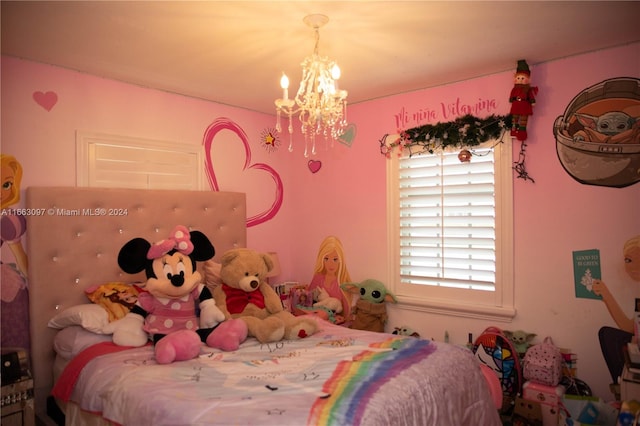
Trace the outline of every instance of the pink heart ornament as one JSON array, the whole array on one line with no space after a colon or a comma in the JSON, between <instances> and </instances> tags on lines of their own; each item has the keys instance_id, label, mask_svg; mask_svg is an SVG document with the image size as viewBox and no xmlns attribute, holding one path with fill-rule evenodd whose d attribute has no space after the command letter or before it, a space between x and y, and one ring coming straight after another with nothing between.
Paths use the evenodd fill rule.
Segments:
<instances>
[{"instance_id":1,"label":"pink heart ornament","mask_svg":"<svg viewBox=\"0 0 640 426\"><path fill-rule=\"evenodd\" d=\"M309 160L308 162L308 166L309 170L313 173L316 173L321 169L322 165L321 161L317 160Z\"/></svg>"},{"instance_id":2,"label":"pink heart ornament","mask_svg":"<svg viewBox=\"0 0 640 426\"><path fill-rule=\"evenodd\" d=\"M33 93L33 98L37 104L44 108L46 111L50 111L57 103L58 97L56 93L52 91L44 92L37 91Z\"/></svg>"}]
</instances>

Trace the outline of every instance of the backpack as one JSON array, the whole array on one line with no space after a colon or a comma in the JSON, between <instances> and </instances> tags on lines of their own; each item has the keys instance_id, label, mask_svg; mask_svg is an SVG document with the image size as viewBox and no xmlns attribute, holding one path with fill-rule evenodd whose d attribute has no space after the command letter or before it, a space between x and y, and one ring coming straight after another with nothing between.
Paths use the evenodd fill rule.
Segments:
<instances>
[{"instance_id":1,"label":"backpack","mask_svg":"<svg viewBox=\"0 0 640 426\"><path fill-rule=\"evenodd\" d=\"M525 380L528 380L550 386L557 386L562 379L562 368L563 360L561 352L553 343L551 337L546 337L543 342L530 347L525 354L523 361L523 373Z\"/></svg>"},{"instance_id":2,"label":"backpack","mask_svg":"<svg viewBox=\"0 0 640 426\"><path fill-rule=\"evenodd\" d=\"M518 354L512 341L497 327L488 327L478 336L473 345L473 352L476 358L482 363L488 366L498 377L501 384L503 396L503 402L501 412L509 414L512 409L517 396L521 393L523 381L522 378L522 371Z\"/></svg>"}]
</instances>

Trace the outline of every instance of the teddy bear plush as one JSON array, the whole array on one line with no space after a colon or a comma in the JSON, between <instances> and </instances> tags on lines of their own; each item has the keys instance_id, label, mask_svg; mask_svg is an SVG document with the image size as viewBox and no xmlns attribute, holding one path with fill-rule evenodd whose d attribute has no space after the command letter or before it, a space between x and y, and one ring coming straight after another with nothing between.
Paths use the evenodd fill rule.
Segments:
<instances>
[{"instance_id":1,"label":"teddy bear plush","mask_svg":"<svg viewBox=\"0 0 640 426\"><path fill-rule=\"evenodd\" d=\"M241 248L230 250L224 253L221 259L220 277L223 283L215 288L213 292L216 305L220 307L226 318L232 318L244 320L248 327L249 336L254 336L260 343L268 343L286 339L290 340L304 338L315 333L318 326L314 318L303 316L298 318L284 309L280 298L273 289L266 281L266 274L273 269L273 262L268 254L258 252L251 249Z\"/></svg>"},{"instance_id":2,"label":"teddy bear plush","mask_svg":"<svg viewBox=\"0 0 640 426\"><path fill-rule=\"evenodd\" d=\"M211 347L227 351L236 350L247 337L248 330L246 324L241 320L226 319L222 311L217 307L210 291L202 282L201 274L196 270L196 262L210 260L215 254L215 249L207 237L199 231L189 231L185 226L177 226L167 239L152 244L141 238L135 238L126 243L119 252L118 263L122 270L132 274L145 271L147 279L132 310L121 319L110 323L114 343L123 346L142 346L153 339L156 362L166 364L176 361L191 359L198 356L203 342Z\"/></svg>"},{"instance_id":3,"label":"teddy bear plush","mask_svg":"<svg viewBox=\"0 0 640 426\"><path fill-rule=\"evenodd\" d=\"M359 296L356 305L352 311L354 318L350 326L351 329L365 330L377 332L384 332L384 328L387 320L386 306L385 302L396 303L395 296L388 291L383 283L374 279L367 279L360 283L343 283L340 287L348 292Z\"/></svg>"}]
</instances>

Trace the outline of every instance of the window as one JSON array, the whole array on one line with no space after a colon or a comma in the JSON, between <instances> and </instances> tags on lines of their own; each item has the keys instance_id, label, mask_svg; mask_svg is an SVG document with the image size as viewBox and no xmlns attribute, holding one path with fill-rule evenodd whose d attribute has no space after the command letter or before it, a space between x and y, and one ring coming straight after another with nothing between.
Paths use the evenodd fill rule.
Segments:
<instances>
[{"instance_id":1,"label":"window","mask_svg":"<svg viewBox=\"0 0 640 426\"><path fill-rule=\"evenodd\" d=\"M388 164L389 245L391 264L389 281L401 306L410 309L472 317L508 321L515 316L513 282L512 154L510 142L498 143L490 141L476 148L470 162L461 163L456 152L449 152L398 157L393 155Z\"/></svg>"},{"instance_id":2,"label":"window","mask_svg":"<svg viewBox=\"0 0 640 426\"><path fill-rule=\"evenodd\" d=\"M202 190L202 146L165 141L160 141L121 136L77 131L76 137L77 161L77 186L131 188L197 190Z\"/></svg>"}]
</instances>

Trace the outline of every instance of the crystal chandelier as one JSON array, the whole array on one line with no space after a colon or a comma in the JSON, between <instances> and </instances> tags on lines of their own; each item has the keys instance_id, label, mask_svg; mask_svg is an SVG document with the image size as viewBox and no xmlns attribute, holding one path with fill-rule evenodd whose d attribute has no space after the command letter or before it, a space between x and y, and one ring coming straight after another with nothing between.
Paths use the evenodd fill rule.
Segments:
<instances>
[{"instance_id":1,"label":"crystal chandelier","mask_svg":"<svg viewBox=\"0 0 640 426\"><path fill-rule=\"evenodd\" d=\"M315 140L317 135L323 135L324 139L333 141L343 134L346 126L347 91L339 89L338 82L340 75L340 69L334 61L318 54L319 34L319 28L326 24L329 20L327 16L319 14L305 16L303 22L315 30L315 45L313 54L305 58L301 64L303 69L302 80L295 98L290 99L288 95L289 79L283 72L280 84L283 90L283 98L275 101L277 115L276 130L281 133L281 114L287 115L289 124L288 129L290 138L289 151L293 151L293 143L292 136L293 132L292 117L298 113L301 124L301 131L305 138L305 158L309 155L308 148L311 142L311 153L316 154Z\"/></svg>"}]
</instances>

